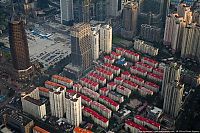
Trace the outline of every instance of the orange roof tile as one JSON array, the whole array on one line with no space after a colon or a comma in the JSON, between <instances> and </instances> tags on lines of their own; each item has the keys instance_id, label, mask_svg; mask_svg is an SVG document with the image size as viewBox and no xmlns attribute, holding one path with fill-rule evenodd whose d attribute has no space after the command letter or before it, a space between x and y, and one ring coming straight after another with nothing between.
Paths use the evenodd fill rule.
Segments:
<instances>
[{"instance_id":1,"label":"orange roof tile","mask_svg":"<svg viewBox=\"0 0 200 133\"><path fill-rule=\"evenodd\" d=\"M75 127L74 130L75 133L92 133L92 131L78 127Z\"/></svg>"},{"instance_id":2,"label":"orange roof tile","mask_svg":"<svg viewBox=\"0 0 200 133\"><path fill-rule=\"evenodd\" d=\"M38 126L34 126L33 129L34 130L38 132L39 133L51 133L47 131Z\"/></svg>"}]
</instances>

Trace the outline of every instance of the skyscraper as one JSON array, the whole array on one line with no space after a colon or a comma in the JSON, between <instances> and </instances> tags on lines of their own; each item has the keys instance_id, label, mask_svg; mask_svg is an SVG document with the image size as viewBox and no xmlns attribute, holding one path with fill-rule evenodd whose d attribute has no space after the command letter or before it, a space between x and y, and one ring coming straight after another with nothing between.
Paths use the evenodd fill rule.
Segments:
<instances>
[{"instance_id":1,"label":"skyscraper","mask_svg":"<svg viewBox=\"0 0 200 133\"><path fill-rule=\"evenodd\" d=\"M180 79L181 70L182 66L176 63L170 63L170 65L165 66L163 79L161 93L161 97L164 98L166 94L166 91L168 84L176 80L179 81Z\"/></svg>"},{"instance_id":2,"label":"skyscraper","mask_svg":"<svg viewBox=\"0 0 200 133\"><path fill-rule=\"evenodd\" d=\"M60 4L61 16L61 23L64 24L68 25L72 25L73 21L74 21L74 17L73 4L73 0L60 0Z\"/></svg>"},{"instance_id":3,"label":"skyscraper","mask_svg":"<svg viewBox=\"0 0 200 133\"><path fill-rule=\"evenodd\" d=\"M199 38L200 34L200 26L195 23L191 23L193 24L187 25L188 26L184 28L183 36L182 41L181 57L184 58L189 58L198 59L196 60L200 61L200 36Z\"/></svg>"},{"instance_id":4,"label":"skyscraper","mask_svg":"<svg viewBox=\"0 0 200 133\"><path fill-rule=\"evenodd\" d=\"M33 69L30 63L29 51L27 38L26 33L24 27L24 23L21 18L14 13L9 23L9 40L11 51L12 60L14 68L17 70L17 77L21 80L25 80L29 79L32 73L32 69Z\"/></svg>"},{"instance_id":5,"label":"skyscraper","mask_svg":"<svg viewBox=\"0 0 200 133\"><path fill-rule=\"evenodd\" d=\"M93 6L94 4L94 9L93 13L94 15L93 19L99 21L104 21L106 18L106 0L92 0Z\"/></svg>"},{"instance_id":6,"label":"skyscraper","mask_svg":"<svg viewBox=\"0 0 200 133\"><path fill-rule=\"evenodd\" d=\"M91 67L92 63L92 54L91 39L91 35L90 37L91 32L91 28L89 24L85 23L79 23L75 25L74 25L71 30L71 44L72 42L71 49L71 56L73 57L72 61L72 65L80 67L82 71L83 71Z\"/></svg>"},{"instance_id":7,"label":"skyscraper","mask_svg":"<svg viewBox=\"0 0 200 133\"><path fill-rule=\"evenodd\" d=\"M171 46L172 50L173 53L178 52L182 51L181 50L182 38L183 34L183 30L186 25L186 23L183 17L182 17L177 14L169 14L166 19L165 27L164 38L164 45L168 45Z\"/></svg>"},{"instance_id":8,"label":"skyscraper","mask_svg":"<svg viewBox=\"0 0 200 133\"><path fill-rule=\"evenodd\" d=\"M121 35L125 38L127 38L132 39L134 35L135 37L137 30L137 26L138 10L138 3L136 2L129 1L131 2L126 3L122 12L122 26Z\"/></svg>"},{"instance_id":9,"label":"skyscraper","mask_svg":"<svg viewBox=\"0 0 200 133\"><path fill-rule=\"evenodd\" d=\"M116 17L120 15L122 10L122 0L106 0L106 11L107 17Z\"/></svg>"},{"instance_id":10,"label":"skyscraper","mask_svg":"<svg viewBox=\"0 0 200 133\"><path fill-rule=\"evenodd\" d=\"M66 107L66 116L67 122L76 127L76 126L80 126L79 125L82 121L82 114L81 103L81 99L80 95L73 93L75 94L72 94L66 95L65 99Z\"/></svg>"},{"instance_id":11,"label":"skyscraper","mask_svg":"<svg viewBox=\"0 0 200 133\"><path fill-rule=\"evenodd\" d=\"M184 88L184 84L180 84L179 81L173 81L169 83L168 84L166 88L166 93L164 99L163 109L164 113L168 114L174 118L177 117L178 114L180 110L182 104L182 100Z\"/></svg>"},{"instance_id":12,"label":"skyscraper","mask_svg":"<svg viewBox=\"0 0 200 133\"><path fill-rule=\"evenodd\" d=\"M100 50L108 54L109 53L112 51L112 27L108 25L103 25L100 29Z\"/></svg>"},{"instance_id":13,"label":"skyscraper","mask_svg":"<svg viewBox=\"0 0 200 133\"><path fill-rule=\"evenodd\" d=\"M89 22L90 20L90 0L74 0L73 8L74 12L74 18L75 22Z\"/></svg>"},{"instance_id":14,"label":"skyscraper","mask_svg":"<svg viewBox=\"0 0 200 133\"><path fill-rule=\"evenodd\" d=\"M97 31L92 31L91 36L92 48L92 52L93 60L97 60L99 57L99 32Z\"/></svg>"},{"instance_id":15,"label":"skyscraper","mask_svg":"<svg viewBox=\"0 0 200 133\"><path fill-rule=\"evenodd\" d=\"M65 91L67 91L63 89L65 88L57 87L59 88L51 89L50 89L49 93L49 97L50 105L51 115L56 117L60 118L64 117L64 114L66 110L64 109L66 109L65 106Z\"/></svg>"},{"instance_id":16,"label":"skyscraper","mask_svg":"<svg viewBox=\"0 0 200 133\"><path fill-rule=\"evenodd\" d=\"M164 23L166 18L166 17L169 13L170 1L171 0L161 0L160 9L160 14L162 15L162 19Z\"/></svg>"}]
</instances>

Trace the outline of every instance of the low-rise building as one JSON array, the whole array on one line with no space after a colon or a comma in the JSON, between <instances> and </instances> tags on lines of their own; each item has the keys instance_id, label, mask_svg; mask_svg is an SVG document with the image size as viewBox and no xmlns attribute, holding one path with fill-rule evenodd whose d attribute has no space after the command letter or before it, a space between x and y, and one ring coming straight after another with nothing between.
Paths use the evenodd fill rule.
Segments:
<instances>
[{"instance_id":1,"label":"low-rise building","mask_svg":"<svg viewBox=\"0 0 200 133\"><path fill-rule=\"evenodd\" d=\"M113 64L115 60L115 59L110 56L104 56L104 62L107 63Z\"/></svg>"},{"instance_id":2,"label":"low-rise building","mask_svg":"<svg viewBox=\"0 0 200 133\"><path fill-rule=\"evenodd\" d=\"M85 87L92 89L90 90L97 91L99 88L99 84L98 83L91 80L87 78L82 78L81 77L80 82L82 86L87 86Z\"/></svg>"},{"instance_id":3,"label":"low-rise building","mask_svg":"<svg viewBox=\"0 0 200 133\"><path fill-rule=\"evenodd\" d=\"M128 80L124 80L123 85L124 86L130 89L131 90L137 90L139 86L139 85L133 82Z\"/></svg>"},{"instance_id":4,"label":"low-rise building","mask_svg":"<svg viewBox=\"0 0 200 133\"><path fill-rule=\"evenodd\" d=\"M142 69L147 71L148 72L152 72L153 68L153 67L144 63L140 62L136 62L135 66Z\"/></svg>"},{"instance_id":5,"label":"low-rise building","mask_svg":"<svg viewBox=\"0 0 200 133\"><path fill-rule=\"evenodd\" d=\"M129 80L129 79L131 75L128 71L125 71L121 73L121 77L125 80Z\"/></svg>"},{"instance_id":6,"label":"low-rise building","mask_svg":"<svg viewBox=\"0 0 200 133\"><path fill-rule=\"evenodd\" d=\"M131 90L123 86L119 85L118 85L116 89L117 92L127 97L129 97L131 93Z\"/></svg>"},{"instance_id":7,"label":"low-rise building","mask_svg":"<svg viewBox=\"0 0 200 133\"><path fill-rule=\"evenodd\" d=\"M144 132L148 131L146 128L138 124L137 124L131 120L126 120L125 123L125 129L127 132L136 133Z\"/></svg>"},{"instance_id":8,"label":"low-rise building","mask_svg":"<svg viewBox=\"0 0 200 133\"><path fill-rule=\"evenodd\" d=\"M146 81L144 85L144 87L154 92L158 92L160 87L160 86L154 83Z\"/></svg>"},{"instance_id":9,"label":"low-rise building","mask_svg":"<svg viewBox=\"0 0 200 133\"><path fill-rule=\"evenodd\" d=\"M95 123L105 128L107 128L109 125L109 120L106 118L98 114L98 113L91 109L87 107L84 107L83 111L83 115L87 117L91 117Z\"/></svg>"},{"instance_id":10,"label":"low-rise building","mask_svg":"<svg viewBox=\"0 0 200 133\"><path fill-rule=\"evenodd\" d=\"M145 77L146 77L147 73L147 71L142 69L135 66L131 66L130 68L130 72L133 74L138 75Z\"/></svg>"},{"instance_id":11,"label":"low-rise building","mask_svg":"<svg viewBox=\"0 0 200 133\"><path fill-rule=\"evenodd\" d=\"M114 101L111 99L105 96L100 96L99 99L100 102L107 106L114 111L117 111L119 108L119 104Z\"/></svg>"},{"instance_id":12,"label":"low-rise building","mask_svg":"<svg viewBox=\"0 0 200 133\"><path fill-rule=\"evenodd\" d=\"M112 111L105 106L95 101L94 100L91 104L91 108L99 112L100 114L109 119L110 117L111 119Z\"/></svg>"},{"instance_id":13,"label":"low-rise building","mask_svg":"<svg viewBox=\"0 0 200 133\"><path fill-rule=\"evenodd\" d=\"M117 102L120 103L124 102L124 96L120 94L113 91L111 91L108 93L108 97Z\"/></svg>"},{"instance_id":14,"label":"low-rise building","mask_svg":"<svg viewBox=\"0 0 200 133\"><path fill-rule=\"evenodd\" d=\"M87 96L93 99L98 100L100 95L100 94L92 90L87 88L88 87L84 87L81 89L81 93L82 93Z\"/></svg>"},{"instance_id":15,"label":"low-rise building","mask_svg":"<svg viewBox=\"0 0 200 133\"><path fill-rule=\"evenodd\" d=\"M133 74L130 78L130 82L131 81L135 83L138 85L143 86L145 81L144 79L137 76L133 76Z\"/></svg>"},{"instance_id":16,"label":"low-rise building","mask_svg":"<svg viewBox=\"0 0 200 133\"><path fill-rule=\"evenodd\" d=\"M121 54L115 53L117 52L112 51L111 53L111 57L115 59L120 59L121 58Z\"/></svg>"},{"instance_id":17,"label":"low-rise building","mask_svg":"<svg viewBox=\"0 0 200 133\"><path fill-rule=\"evenodd\" d=\"M98 83L103 86L106 84L106 78L104 78L104 77L99 75L94 72L92 72L88 74L87 77L92 80Z\"/></svg>"},{"instance_id":18,"label":"low-rise building","mask_svg":"<svg viewBox=\"0 0 200 133\"><path fill-rule=\"evenodd\" d=\"M135 62L138 62L140 58L140 55L139 54L134 52L130 50L125 50L124 53L125 57L130 59L131 60Z\"/></svg>"},{"instance_id":19,"label":"low-rise building","mask_svg":"<svg viewBox=\"0 0 200 133\"><path fill-rule=\"evenodd\" d=\"M139 115L136 115L134 118L134 122L140 125L145 126L146 126L151 129L157 131L161 129L161 125L158 123L152 120L146 118Z\"/></svg>"},{"instance_id":20,"label":"low-rise building","mask_svg":"<svg viewBox=\"0 0 200 133\"><path fill-rule=\"evenodd\" d=\"M49 89L48 89L44 87L37 87L39 90L39 95L46 97L49 97Z\"/></svg>"},{"instance_id":21,"label":"low-rise building","mask_svg":"<svg viewBox=\"0 0 200 133\"><path fill-rule=\"evenodd\" d=\"M121 54L119 55L124 55L125 53L125 49L119 47L117 48L116 49L116 53Z\"/></svg>"},{"instance_id":22,"label":"low-rise building","mask_svg":"<svg viewBox=\"0 0 200 133\"><path fill-rule=\"evenodd\" d=\"M117 86L118 85L114 82L111 82L107 83L107 88L110 90L115 90Z\"/></svg>"},{"instance_id":23,"label":"low-rise building","mask_svg":"<svg viewBox=\"0 0 200 133\"><path fill-rule=\"evenodd\" d=\"M79 127L75 127L73 131L73 133L93 133L93 132L87 129L84 129Z\"/></svg>"},{"instance_id":24,"label":"low-rise building","mask_svg":"<svg viewBox=\"0 0 200 133\"><path fill-rule=\"evenodd\" d=\"M51 81L58 83L67 87L68 88L72 88L73 82L74 81L66 77L64 77L57 75L53 75L51 79L53 80Z\"/></svg>"},{"instance_id":25,"label":"low-rise building","mask_svg":"<svg viewBox=\"0 0 200 133\"><path fill-rule=\"evenodd\" d=\"M99 67L100 68L96 68L96 70L97 74L98 74L106 78L108 81L113 79L113 73L103 68Z\"/></svg>"},{"instance_id":26,"label":"low-rise building","mask_svg":"<svg viewBox=\"0 0 200 133\"><path fill-rule=\"evenodd\" d=\"M141 96L153 95L154 94L153 91L150 90L142 86L141 85L138 89L138 93L139 92Z\"/></svg>"},{"instance_id":27,"label":"low-rise building","mask_svg":"<svg viewBox=\"0 0 200 133\"><path fill-rule=\"evenodd\" d=\"M114 74L118 76L120 74L120 70L122 70L118 67L108 63L105 63L104 66L106 70L110 71Z\"/></svg>"},{"instance_id":28,"label":"low-rise building","mask_svg":"<svg viewBox=\"0 0 200 133\"><path fill-rule=\"evenodd\" d=\"M64 88L66 91L66 87L60 84L50 81L45 81L45 87L49 89L51 89L59 87Z\"/></svg>"},{"instance_id":29,"label":"low-rise building","mask_svg":"<svg viewBox=\"0 0 200 133\"><path fill-rule=\"evenodd\" d=\"M145 63L152 66L152 67L156 67L160 64L158 62L152 59L147 57L143 57L141 60L142 63Z\"/></svg>"},{"instance_id":30,"label":"low-rise building","mask_svg":"<svg viewBox=\"0 0 200 133\"><path fill-rule=\"evenodd\" d=\"M81 97L81 103L84 105L90 106L92 102L92 100L88 97L80 93L78 93Z\"/></svg>"},{"instance_id":31,"label":"low-rise building","mask_svg":"<svg viewBox=\"0 0 200 133\"><path fill-rule=\"evenodd\" d=\"M21 133L32 133L32 129L34 125L34 121L30 118L26 116L25 115L18 112L17 111L10 108L8 110L8 108L3 111L5 112L2 112L3 115L1 119L2 120L4 121L1 121L7 125L8 125L12 126L15 129Z\"/></svg>"},{"instance_id":32,"label":"low-rise building","mask_svg":"<svg viewBox=\"0 0 200 133\"><path fill-rule=\"evenodd\" d=\"M148 79L153 80L157 82L162 82L163 78L163 76L160 76L156 74L148 72L147 77Z\"/></svg>"},{"instance_id":33,"label":"low-rise building","mask_svg":"<svg viewBox=\"0 0 200 133\"><path fill-rule=\"evenodd\" d=\"M122 85L123 81L123 78L121 77L117 77L114 79L114 83L119 84L117 85Z\"/></svg>"},{"instance_id":34,"label":"low-rise building","mask_svg":"<svg viewBox=\"0 0 200 133\"><path fill-rule=\"evenodd\" d=\"M73 90L77 91L75 92L80 92L82 87L81 85L77 83L78 84L74 84L73 86Z\"/></svg>"},{"instance_id":35,"label":"low-rise building","mask_svg":"<svg viewBox=\"0 0 200 133\"><path fill-rule=\"evenodd\" d=\"M109 91L109 89L105 87L101 88L99 90L100 95L102 95L107 96Z\"/></svg>"}]
</instances>

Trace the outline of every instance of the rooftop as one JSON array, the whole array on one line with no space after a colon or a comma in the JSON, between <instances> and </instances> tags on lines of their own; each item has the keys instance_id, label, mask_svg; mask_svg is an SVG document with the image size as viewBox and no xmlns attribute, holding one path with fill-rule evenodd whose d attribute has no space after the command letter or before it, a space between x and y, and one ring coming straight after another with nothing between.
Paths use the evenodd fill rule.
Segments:
<instances>
[{"instance_id":1,"label":"rooftop","mask_svg":"<svg viewBox=\"0 0 200 133\"><path fill-rule=\"evenodd\" d=\"M44 104L41 100L39 100L32 98L29 96L25 96L24 100L26 100L36 105L40 106Z\"/></svg>"},{"instance_id":2,"label":"rooftop","mask_svg":"<svg viewBox=\"0 0 200 133\"><path fill-rule=\"evenodd\" d=\"M38 126L34 126L33 129L35 131L41 133L51 133L42 128Z\"/></svg>"}]
</instances>

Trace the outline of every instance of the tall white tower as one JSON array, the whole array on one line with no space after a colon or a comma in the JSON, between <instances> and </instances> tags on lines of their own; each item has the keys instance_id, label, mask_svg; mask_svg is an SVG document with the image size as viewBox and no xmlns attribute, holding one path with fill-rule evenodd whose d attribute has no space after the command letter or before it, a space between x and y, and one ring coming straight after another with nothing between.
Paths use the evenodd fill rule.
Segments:
<instances>
[{"instance_id":1,"label":"tall white tower","mask_svg":"<svg viewBox=\"0 0 200 133\"><path fill-rule=\"evenodd\" d=\"M60 0L60 4L61 16L61 22L62 24L71 25L72 24L74 19L73 6L73 0Z\"/></svg>"},{"instance_id":2,"label":"tall white tower","mask_svg":"<svg viewBox=\"0 0 200 133\"><path fill-rule=\"evenodd\" d=\"M82 121L82 116L81 101L81 96L75 93L74 94L70 94L65 97L66 109L66 116L67 122L71 124L71 125L78 126L79 126L79 125Z\"/></svg>"},{"instance_id":3,"label":"tall white tower","mask_svg":"<svg viewBox=\"0 0 200 133\"><path fill-rule=\"evenodd\" d=\"M51 115L56 117L61 118L64 116L65 108L64 99L65 101L65 89L60 87L59 88L53 89L50 90L49 93L50 107L51 111Z\"/></svg>"},{"instance_id":4,"label":"tall white tower","mask_svg":"<svg viewBox=\"0 0 200 133\"><path fill-rule=\"evenodd\" d=\"M100 29L100 50L106 53L110 53L112 50L112 27L108 25L103 25Z\"/></svg>"},{"instance_id":5,"label":"tall white tower","mask_svg":"<svg viewBox=\"0 0 200 133\"><path fill-rule=\"evenodd\" d=\"M92 31L91 35L92 49L93 60L97 60L99 57L99 35L98 31Z\"/></svg>"}]
</instances>

